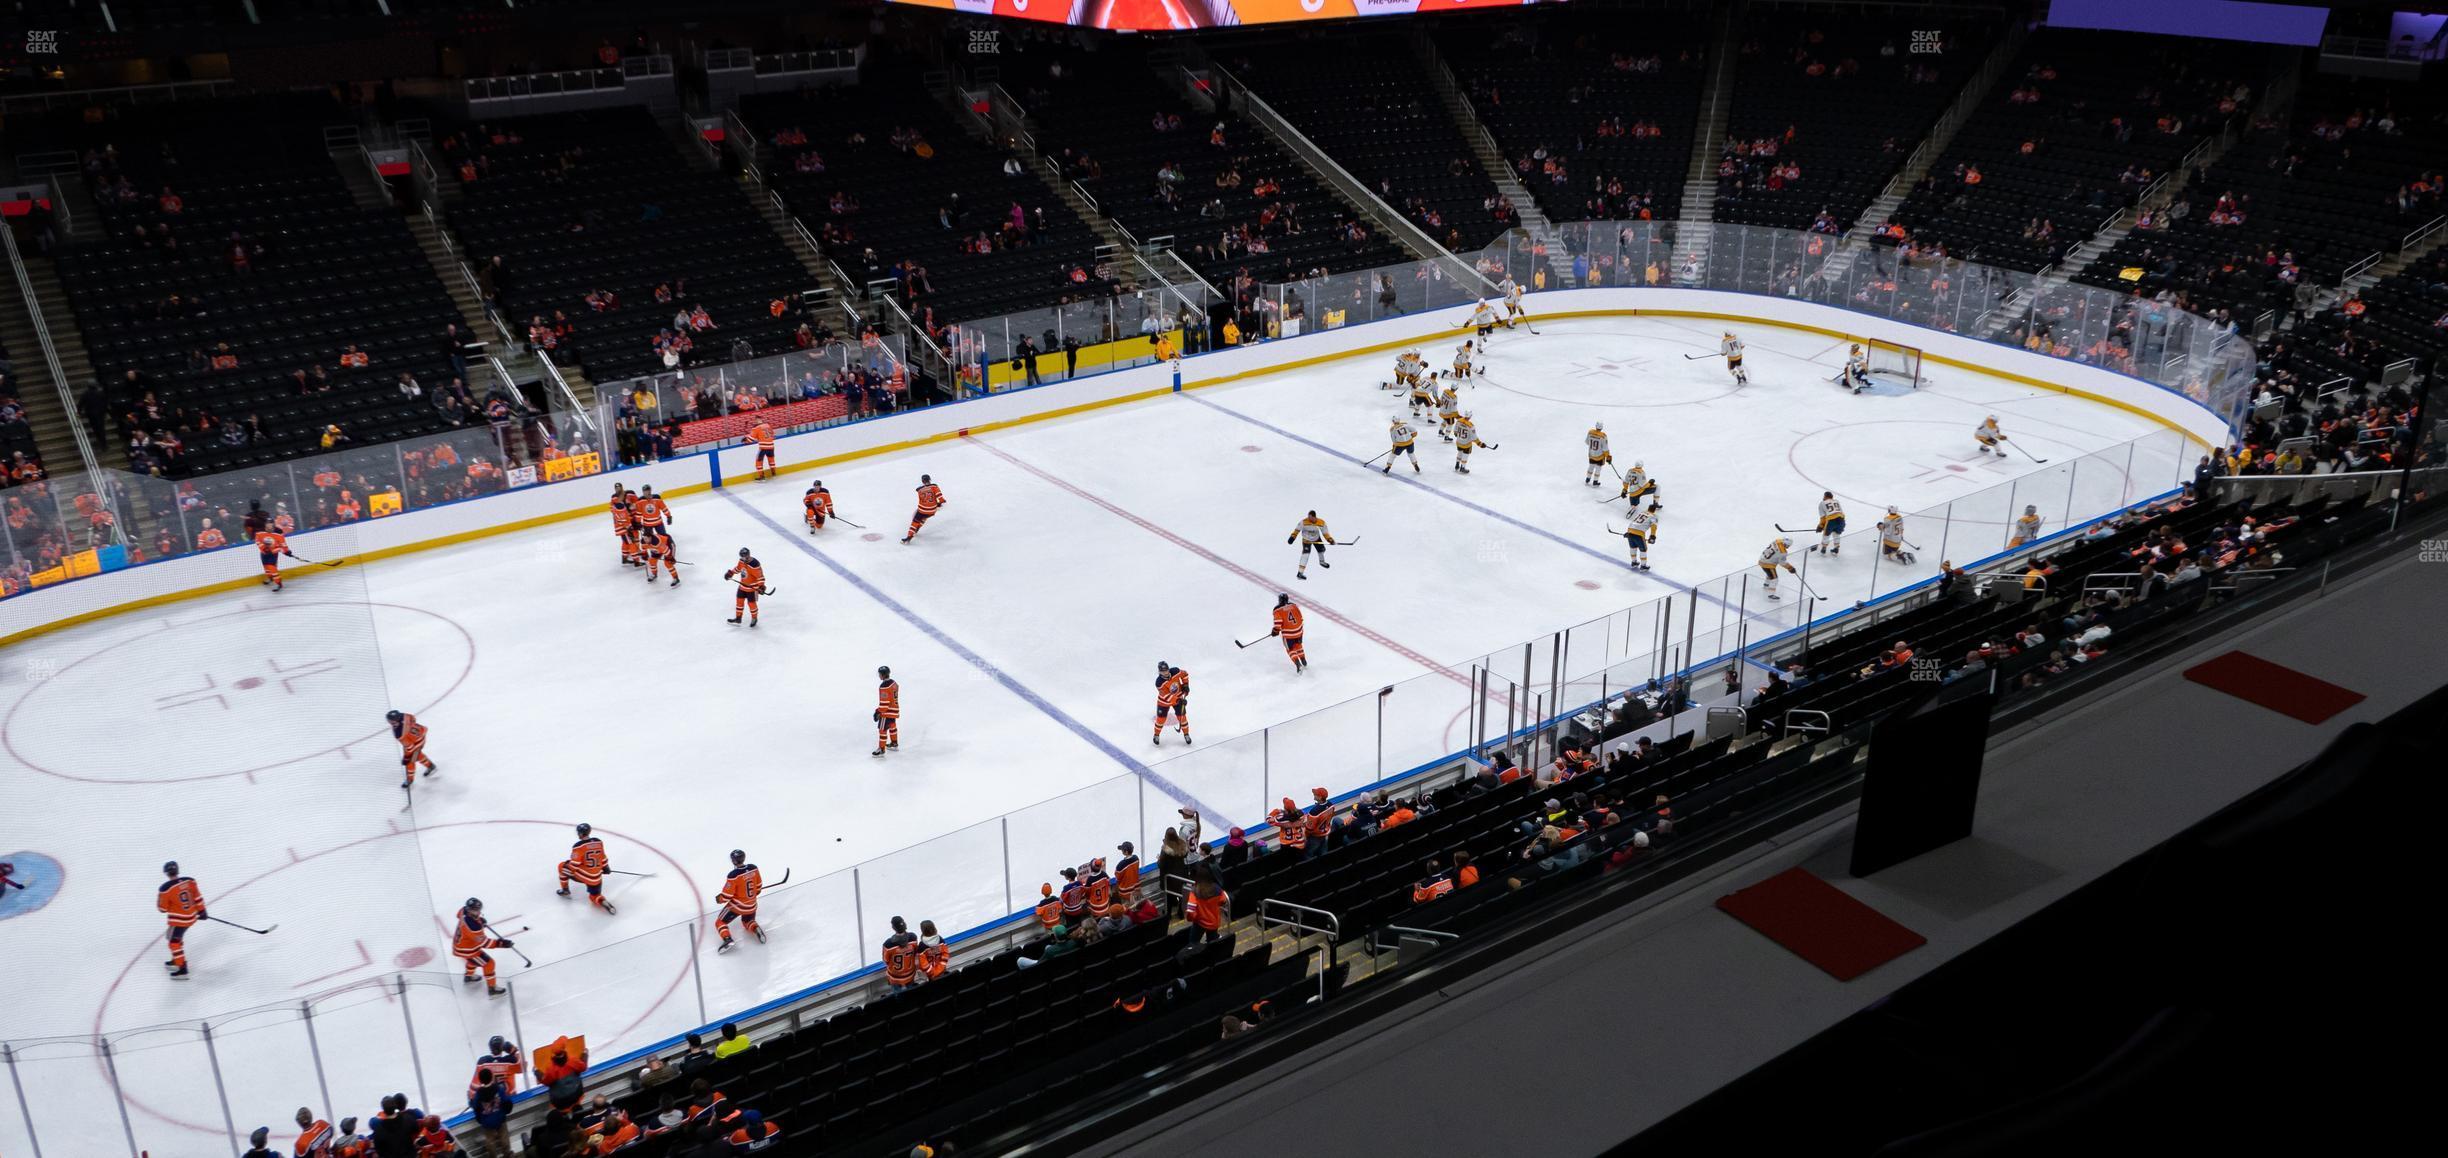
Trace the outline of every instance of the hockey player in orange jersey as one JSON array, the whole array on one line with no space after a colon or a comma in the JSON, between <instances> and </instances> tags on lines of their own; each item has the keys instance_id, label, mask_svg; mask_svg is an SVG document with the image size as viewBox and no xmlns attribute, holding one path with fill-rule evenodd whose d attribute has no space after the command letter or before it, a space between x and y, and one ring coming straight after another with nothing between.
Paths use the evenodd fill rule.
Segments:
<instances>
[{"instance_id":1,"label":"hockey player in orange jersey","mask_svg":"<svg viewBox=\"0 0 2448 1158\"><path fill-rule=\"evenodd\" d=\"M166 881L157 889L157 909L165 916L168 927L167 939L171 954L165 965L173 979L185 979L190 975L183 944L187 930L208 917L200 886L192 878L182 875L177 862L171 861L163 866Z\"/></svg>"},{"instance_id":2,"label":"hockey player in orange jersey","mask_svg":"<svg viewBox=\"0 0 2448 1158\"><path fill-rule=\"evenodd\" d=\"M263 573L261 582L279 592L283 587L278 558L285 555L293 560L297 558L290 550L285 534L278 530L268 528L254 535L254 541L258 549Z\"/></svg>"},{"instance_id":3,"label":"hockey player in orange jersey","mask_svg":"<svg viewBox=\"0 0 2448 1158\"><path fill-rule=\"evenodd\" d=\"M611 915L618 910L603 896L602 885L604 875L610 871L608 857L602 840L592 836L591 824L581 823L576 826L576 837L569 855L557 868L559 884L556 895L570 897L570 886L574 883L584 887L591 903Z\"/></svg>"},{"instance_id":4,"label":"hockey player in orange jersey","mask_svg":"<svg viewBox=\"0 0 2448 1158\"><path fill-rule=\"evenodd\" d=\"M727 622L735 625L742 622L742 614L746 614L749 627L757 627L759 611L759 596L770 593L760 562L754 558L749 548L744 547L739 550L737 564L724 572L724 578L736 580L735 613Z\"/></svg>"},{"instance_id":5,"label":"hockey player in orange jersey","mask_svg":"<svg viewBox=\"0 0 2448 1158\"><path fill-rule=\"evenodd\" d=\"M727 872L724 884L715 899L718 905L717 928L720 940L717 952L726 952L735 946L729 924L735 919L740 920L747 931L762 944L766 939L756 919L757 904L763 888L761 873L757 866L747 861L744 850L733 850L730 854L731 867Z\"/></svg>"},{"instance_id":6,"label":"hockey player in orange jersey","mask_svg":"<svg viewBox=\"0 0 2448 1158\"><path fill-rule=\"evenodd\" d=\"M1189 681L1186 669L1176 668L1160 660L1156 680L1157 702L1151 743L1161 746L1164 726L1168 715L1174 719L1185 744L1192 743L1187 716L1187 697L1189 693Z\"/></svg>"},{"instance_id":7,"label":"hockey player in orange jersey","mask_svg":"<svg viewBox=\"0 0 2448 1158\"><path fill-rule=\"evenodd\" d=\"M877 729L877 746L870 754L881 758L888 750L898 750L898 720L900 716L899 686L893 678L889 667L878 667L877 674L879 679L878 700L873 716Z\"/></svg>"},{"instance_id":8,"label":"hockey player in orange jersey","mask_svg":"<svg viewBox=\"0 0 2448 1158\"><path fill-rule=\"evenodd\" d=\"M771 426L760 417L754 424L742 442L754 444L757 448L754 463L756 477L760 482L774 477L779 473L776 469L775 435Z\"/></svg>"},{"instance_id":9,"label":"hockey player in orange jersey","mask_svg":"<svg viewBox=\"0 0 2448 1158\"><path fill-rule=\"evenodd\" d=\"M395 709L388 712L386 718L392 733L402 746L403 780L402 789L410 788L416 776L416 771L420 763L429 777L438 774L438 766L423 753L428 731L413 715Z\"/></svg>"},{"instance_id":10,"label":"hockey player in orange jersey","mask_svg":"<svg viewBox=\"0 0 2448 1158\"><path fill-rule=\"evenodd\" d=\"M626 566L642 566L635 522L631 508L631 497L624 484L616 482L609 506L613 526L620 548L622 563Z\"/></svg>"},{"instance_id":11,"label":"hockey player in orange jersey","mask_svg":"<svg viewBox=\"0 0 2448 1158\"><path fill-rule=\"evenodd\" d=\"M669 569L671 586L679 585L678 561L676 557L676 545L666 526L676 521L667 504L656 494L651 486L641 486L630 502L632 516L650 582L659 577L661 570Z\"/></svg>"},{"instance_id":12,"label":"hockey player in orange jersey","mask_svg":"<svg viewBox=\"0 0 2448 1158\"><path fill-rule=\"evenodd\" d=\"M917 489L917 508L912 518L909 529L902 542L910 543L926 522L934 516L947 501L940 487L933 483L930 475L922 475L921 484Z\"/></svg>"},{"instance_id":13,"label":"hockey player in orange jersey","mask_svg":"<svg viewBox=\"0 0 2448 1158\"><path fill-rule=\"evenodd\" d=\"M811 533L819 532L833 514L833 498L820 480L814 480L803 497L804 519Z\"/></svg>"},{"instance_id":14,"label":"hockey player in orange jersey","mask_svg":"<svg viewBox=\"0 0 2448 1158\"><path fill-rule=\"evenodd\" d=\"M1291 601L1288 593L1279 593L1278 602L1272 612L1273 625L1270 635L1281 639L1287 655L1294 665L1296 673L1306 670L1307 662L1303 640L1304 630L1303 616L1299 607Z\"/></svg>"},{"instance_id":15,"label":"hockey player in orange jersey","mask_svg":"<svg viewBox=\"0 0 2448 1158\"><path fill-rule=\"evenodd\" d=\"M487 949L512 947L513 943L509 938L497 936L483 915L483 905L480 899L471 897L459 911L454 925L453 954L463 962L463 982L473 984L478 980L480 970L489 995L499 996L508 991L496 982L496 964Z\"/></svg>"}]
</instances>

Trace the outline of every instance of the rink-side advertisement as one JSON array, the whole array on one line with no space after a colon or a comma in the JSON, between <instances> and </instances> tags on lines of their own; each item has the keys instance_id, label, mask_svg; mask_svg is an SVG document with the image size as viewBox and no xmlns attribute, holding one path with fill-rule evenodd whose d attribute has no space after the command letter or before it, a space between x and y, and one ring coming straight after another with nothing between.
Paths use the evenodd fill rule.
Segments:
<instances>
[{"instance_id":1,"label":"rink-side advertisement","mask_svg":"<svg viewBox=\"0 0 2448 1158\"><path fill-rule=\"evenodd\" d=\"M1272 23L1425 14L1469 9L1515 7L1530 3L1557 3L1563 0L892 0L902 3L974 14L1114 30L1156 32Z\"/></svg>"}]
</instances>

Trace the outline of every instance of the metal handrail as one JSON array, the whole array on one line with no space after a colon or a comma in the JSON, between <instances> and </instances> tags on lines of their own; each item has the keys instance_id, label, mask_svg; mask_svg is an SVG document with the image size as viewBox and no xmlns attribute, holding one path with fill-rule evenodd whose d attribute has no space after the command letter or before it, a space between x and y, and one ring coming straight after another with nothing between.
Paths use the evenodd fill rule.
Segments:
<instances>
[{"instance_id":1,"label":"metal handrail","mask_svg":"<svg viewBox=\"0 0 2448 1158\"><path fill-rule=\"evenodd\" d=\"M1832 717L1825 710L1796 708L1788 710L1782 718L1781 724L1782 732L1786 735L1793 735L1799 731L1812 730L1823 736L1832 733ZM1817 723L1797 722L1796 717L1813 716L1817 717Z\"/></svg>"},{"instance_id":2,"label":"metal handrail","mask_svg":"<svg viewBox=\"0 0 2448 1158\"><path fill-rule=\"evenodd\" d=\"M1261 929L1270 929L1279 925L1326 936L1327 967L1331 968L1336 962L1336 945L1341 939L1340 917L1328 911L1270 897L1262 901L1257 915ZM1294 918L1273 916L1269 909L1278 907L1325 918L1326 926L1320 927Z\"/></svg>"},{"instance_id":3,"label":"metal handrail","mask_svg":"<svg viewBox=\"0 0 2448 1158\"><path fill-rule=\"evenodd\" d=\"M1229 71L1219 66L1213 66L1241 96L1245 113L1290 147L1297 158L1316 169L1355 203L1378 210L1379 220L1407 237L1428 259L1438 261L1466 276L1468 282L1477 282L1487 295L1494 295L1495 287L1472 264L1461 259L1406 216L1397 211Z\"/></svg>"},{"instance_id":4,"label":"metal handrail","mask_svg":"<svg viewBox=\"0 0 2448 1158\"><path fill-rule=\"evenodd\" d=\"M11 229L0 228L0 244L4 247L40 351L60 398L64 418L83 464L93 495L108 501L114 500L115 492L109 485L80 414L77 402L43 314L40 302ZM114 520L111 527L115 542L125 543L126 528L120 520Z\"/></svg>"},{"instance_id":5,"label":"metal handrail","mask_svg":"<svg viewBox=\"0 0 2448 1158\"><path fill-rule=\"evenodd\" d=\"M555 361L546 351L537 350L535 357L569 409L591 433L600 436L590 411L579 400Z\"/></svg>"}]
</instances>

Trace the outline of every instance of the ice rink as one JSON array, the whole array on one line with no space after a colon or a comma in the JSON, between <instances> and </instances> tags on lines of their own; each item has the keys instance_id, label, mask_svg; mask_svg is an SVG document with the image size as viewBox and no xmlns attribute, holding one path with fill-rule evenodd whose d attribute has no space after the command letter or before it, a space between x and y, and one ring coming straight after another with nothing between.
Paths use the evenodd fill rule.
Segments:
<instances>
[{"instance_id":1,"label":"ice rink","mask_svg":"<svg viewBox=\"0 0 2448 1158\"><path fill-rule=\"evenodd\" d=\"M206 598L67 630L12 648L0 670L8 830L0 845L56 858L64 877L56 901L2 923L15 989L0 1038L69 1037L14 1059L46 1146L91 1129L96 1153L124 1146L104 1067L117 1067L137 1141L161 1155L212 1152L224 1131L215 1062L239 1131L285 1123L297 1105L361 1114L391 1090L455 1108L477 1045L514 1029L512 1003L457 984L441 925L473 894L536 965L503 955L523 1044L584 1032L600 1060L859 967L893 914L959 931L1029 903L1053 871L1134 840L1146 855L1183 802L1203 808L1210 839L1317 785L1340 794L1466 745L1478 715L1574 706L1651 671L1796 626L1808 599L1762 600L1751 564L1778 526L1808 528L1823 489L1840 496L1855 532L1841 556L1810 559L1820 614L2004 550L2012 516L2034 505L2048 532L2176 487L2200 450L2136 413L1932 363L1918 391L1890 382L1857 397L1830 384L1845 343L1817 333L1747 325L1751 385L1737 389L1714 353L1720 327L1699 319L1628 317L1540 323L1543 334L1502 333L1463 403L1488 441L1465 476L1425 422L1416 473L1366 470L1402 400L1379 389L1392 355L1372 354L693 496L673 503L685 581L673 589L620 565L607 519L592 517L302 577L287 590ZM1615 484L1583 486L1582 436L1594 420L1659 480L1664 522L1647 574L1627 568ZM189 936L193 980L166 981L154 889L169 858L199 879L214 915L275 931L261 937L211 923ZM768 943L715 957L706 909L734 847L764 867ZM577 821L592 822L611 850L616 918L552 893ZM441 771L403 811L389 707L418 713ZM1157 661L1188 668L1194 745L1148 739ZM760 627L733 626L723 569L742 546L759 556L773 589ZM1312 669L1298 676L1265 632L1278 591L1304 605ZM877 665L902 684L902 750L871 759ZM1865 533L1889 503L1911 514L1916 564L1881 563ZM1299 581L1286 535L1313 508L1344 542ZM802 529L799 496L815 476L864 528ZM922 472L950 501L912 544L901 544ZM1970 430L1991 413L2025 454L1977 455ZM1503 686L1475 696L1481 666Z\"/></svg>"}]
</instances>

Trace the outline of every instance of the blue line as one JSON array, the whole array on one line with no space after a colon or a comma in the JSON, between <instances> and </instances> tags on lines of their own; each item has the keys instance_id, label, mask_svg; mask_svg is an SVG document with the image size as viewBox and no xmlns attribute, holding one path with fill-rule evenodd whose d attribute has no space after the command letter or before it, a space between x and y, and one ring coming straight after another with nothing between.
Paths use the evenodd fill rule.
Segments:
<instances>
[{"instance_id":1,"label":"blue line","mask_svg":"<svg viewBox=\"0 0 2448 1158\"><path fill-rule=\"evenodd\" d=\"M977 669L990 673L996 682L1130 771L1146 783L1166 792L1174 799L1197 809L1204 816L1224 817L1077 720L921 616L787 528L727 489L721 495L775 534L778 539L798 549Z\"/></svg>"},{"instance_id":2,"label":"blue line","mask_svg":"<svg viewBox=\"0 0 2448 1158\"><path fill-rule=\"evenodd\" d=\"M1663 584L1672 592L1693 594L1722 608L1733 607L1719 598L1703 594L1668 579L1632 568L1628 562L1479 504L1399 474L1389 474L1388 477L1492 519L1619 567L1638 577ZM1333 457L1366 467L1363 460L1274 425L1193 394L1184 394L1187 399Z\"/></svg>"}]
</instances>

